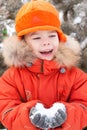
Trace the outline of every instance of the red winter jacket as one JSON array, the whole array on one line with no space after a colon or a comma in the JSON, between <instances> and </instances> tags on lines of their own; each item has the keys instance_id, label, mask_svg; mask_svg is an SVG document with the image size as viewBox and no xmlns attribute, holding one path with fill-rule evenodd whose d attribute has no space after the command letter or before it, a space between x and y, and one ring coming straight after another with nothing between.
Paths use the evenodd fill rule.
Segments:
<instances>
[{"instance_id":1,"label":"red winter jacket","mask_svg":"<svg viewBox=\"0 0 87 130\"><path fill-rule=\"evenodd\" d=\"M52 106L55 102L61 102L66 106L67 112L67 119L63 125L60 127L54 129L57 130L82 130L83 127L87 126L87 74L86 74L78 68L72 66L75 63L75 59L77 59L77 52L75 51L73 52L71 48L66 46L67 44L60 47L60 48L57 55L55 60L51 61L45 61L37 60L35 61L31 64L25 61L29 61L29 59L28 59L23 62L21 61L23 60L16 59L16 62L12 61L12 59L8 59L11 65L13 62L14 67L10 67L3 75L0 79L0 119L3 124L9 129L7 130L39 130L41 129L35 127L30 121L29 116L29 112L32 107L38 102L40 102L44 104L47 108ZM24 64L26 63L27 64L23 66L19 66ZM20 50L18 47L18 52L20 52ZM11 51L7 52L12 54ZM69 67L70 65L73 67ZM13 52L14 50L11 49ZM65 58L62 57L65 56ZM6 55L7 56L10 54ZM61 59L63 60L58 60Z\"/></svg>"}]
</instances>

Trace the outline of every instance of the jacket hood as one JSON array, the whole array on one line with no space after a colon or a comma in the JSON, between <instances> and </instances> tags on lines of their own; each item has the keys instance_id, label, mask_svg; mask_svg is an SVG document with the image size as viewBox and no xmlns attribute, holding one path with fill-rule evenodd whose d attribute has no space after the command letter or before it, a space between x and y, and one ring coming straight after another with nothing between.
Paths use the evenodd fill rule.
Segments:
<instances>
[{"instance_id":1,"label":"jacket hood","mask_svg":"<svg viewBox=\"0 0 87 130\"><path fill-rule=\"evenodd\" d=\"M3 46L3 52L2 52L4 59L5 64L9 66L13 66L18 67L26 65L30 63L32 63L37 59L33 53L32 54L32 49L27 45L26 44L24 40L18 39L18 37L17 36L13 36L8 38L4 41ZM59 64L57 65L69 67L74 66L76 66L80 58L80 46L78 42L74 39L70 37L67 36L67 42L65 43L60 43L59 46L57 53L56 52L54 60Z\"/></svg>"}]
</instances>

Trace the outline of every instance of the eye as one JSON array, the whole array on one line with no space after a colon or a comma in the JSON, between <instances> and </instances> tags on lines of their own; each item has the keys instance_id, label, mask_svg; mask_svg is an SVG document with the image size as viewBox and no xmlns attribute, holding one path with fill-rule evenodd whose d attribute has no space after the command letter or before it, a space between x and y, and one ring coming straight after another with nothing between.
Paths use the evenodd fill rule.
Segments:
<instances>
[{"instance_id":1,"label":"eye","mask_svg":"<svg viewBox=\"0 0 87 130\"><path fill-rule=\"evenodd\" d=\"M40 37L34 37L32 39L34 40L38 40L42 38Z\"/></svg>"},{"instance_id":2,"label":"eye","mask_svg":"<svg viewBox=\"0 0 87 130\"><path fill-rule=\"evenodd\" d=\"M56 34L50 34L49 37L51 38L56 37Z\"/></svg>"}]
</instances>

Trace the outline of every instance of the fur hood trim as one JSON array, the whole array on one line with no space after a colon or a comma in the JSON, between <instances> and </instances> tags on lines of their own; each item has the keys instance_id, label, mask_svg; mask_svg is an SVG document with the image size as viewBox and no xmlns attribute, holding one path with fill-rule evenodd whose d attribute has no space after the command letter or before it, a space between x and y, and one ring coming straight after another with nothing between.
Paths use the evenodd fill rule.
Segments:
<instances>
[{"instance_id":1,"label":"fur hood trim","mask_svg":"<svg viewBox=\"0 0 87 130\"><path fill-rule=\"evenodd\" d=\"M19 40L17 36L13 36L8 38L4 41L3 46L3 51L2 53L4 58L5 64L9 66L13 66L18 67L26 65L30 63L33 63L36 59L35 55L32 53L32 49L27 46L25 42L23 41L25 40ZM55 59L57 63L61 66L72 67L70 66L75 66L78 62L80 58L80 47L79 43L72 38L68 37L67 38L67 42L65 43L60 43L57 53L55 55Z\"/></svg>"}]
</instances>

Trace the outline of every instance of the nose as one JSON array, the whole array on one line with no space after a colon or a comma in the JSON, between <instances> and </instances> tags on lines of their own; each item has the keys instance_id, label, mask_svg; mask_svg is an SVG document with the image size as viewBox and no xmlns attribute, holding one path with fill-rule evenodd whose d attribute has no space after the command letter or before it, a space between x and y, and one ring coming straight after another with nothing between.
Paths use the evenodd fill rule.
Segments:
<instances>
[{"instance_id":1,"label":"nose","mask_svg":"<svg viewBox=\"0 0 87 130\"><path fill-rule=\"evenodd\" d=\"M47 46L51 44L49 42L45 42L44 41L43 46Z\"/></svg>"}]
</instances>

